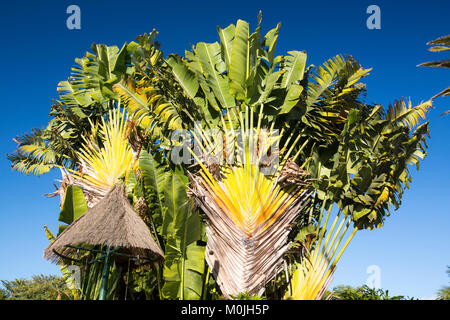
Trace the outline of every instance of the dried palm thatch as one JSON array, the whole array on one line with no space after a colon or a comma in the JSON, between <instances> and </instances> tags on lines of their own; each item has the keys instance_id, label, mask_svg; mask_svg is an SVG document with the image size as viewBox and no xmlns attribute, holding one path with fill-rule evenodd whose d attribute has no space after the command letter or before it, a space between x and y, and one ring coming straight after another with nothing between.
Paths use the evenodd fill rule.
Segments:
<instances>
[{"instance_id":1,"label":"dried palm thatch","mask_svg":"<svg viewBox=\"0 0 450 320\"><path fill-rule=\"evenodd\" d=\"M133 209L128 200L125 194L125 186L122 184L116 184L97 204L65 229L44 251L44 258L54 262L58 262L60 256L58 254L65 256L70 256L76 253L77 250L66 246L69 245L82 245L95 246L100 245L104 246L121 247L123 252L137 256L163 258L163 253L154 240L149 230L143 221Z\"/></svg>"},{"instance_id":2,"label":"dried palm thatch","mask_svg":"<svg viewBox=\"0 0 450 320\"><path fill-rule=\"evenodd\" d=\"M55 183L54 186L56 190L56 191L44 195L45 197L50 198L54 197L59 196L60 201L59 202L59 207L61 208L63 204L67 187L75 183L74 179L71 176L65 169L61 168L60 169L62 180L56 180L60 183L59 188Z\"/></svg>"},{"instance_id":3,"label":"dried palm thatch","mask_svg":"<svg viewBox=\"0 0 450 320\"><path fill-rule=\"evenodd\" d=\"M257 128L252 128L252 121L246 112L245 116L241 113L239 117L243 144L237 148L242 151L232 164L226 163L220 165L220 174L212 174L209 169L211 166L197 159L202 169L195 175L191 174L191 192L195 197L196 203L206 215L206 234L208 239L205 258L225 298L229 298L243 292L250 294L262 294L266 283L275 276L282 261L282 257L288 248L288 236L292 225L299 214L311 199L312 192L304 171L296 165L294 159L287 160L290 152L283 153L284 157L274 174L269 175L265 174L265 163L260 161L268 148L262 145L261 139L260 120ZM221 153L220 149L216 151L216 141L212 139L202 139L205 151L212 155ZM280 136L270 136L270 144ZM222 140L221 135L215 140ZM235 116L236 123L239 116ZM231 119L227 123L234 123Z\"/></svg>"}]
</instances>

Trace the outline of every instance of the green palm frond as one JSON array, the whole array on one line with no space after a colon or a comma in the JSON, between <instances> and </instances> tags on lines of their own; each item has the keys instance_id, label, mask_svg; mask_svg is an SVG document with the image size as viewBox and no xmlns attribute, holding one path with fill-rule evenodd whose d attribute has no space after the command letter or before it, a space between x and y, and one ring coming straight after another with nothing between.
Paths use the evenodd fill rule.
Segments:
<instances>
[{"instance_id":1,"label":"green palm frond","mask_svg":"<svg viewBox=\"0 0 450 320\"><path fill-rule=\"evenodd\" d=\"M403 126L405 126L411 129L417 126L420 122L422 120L426 119L426 115L433 106L431 99L418 105L413 107L410 99L406 101L403 99L399 101L396 101L390 106L386 112L386 118Z\"/></svg>"},{"instance_id":2,"label":"green palm frond","mask_svg":"<svg viewBox=\"0 0 450 320\"><path fill-rule=\"evenodd\" d=\"M318 103L323 94L330 88L340 72L342 71L346 64L346 63L343 57L338 55L331 59L330 59L321 66L316 69L315 73L311 75L312 82L309 83L307 91L308 91L308 96L306 100L306 106L309 107L314 105Z\"/></svg>"},{"instance_id":3,"label":"green palm frond","mask_svg":"<svg viewBox=\"0 0 450 320\"><path fill-rule=\"evenodd\" d=\"M427 43L427 45L434 45L434 47L429 47L429 51L435 52L439 52L446 51L450 50L450 34L442 37L438 38ZM446 68L450 68L450 59L441 60L428 62L417 65L419 66L433 67ZM436 98L440 96L450 96L450 87L448 87L431 98L431 100ZM450 110L448 110L440 115L442 116L450 113Z\"/></svg>"},{"instance_id":4,"label":"green palm frond","mask_svg":"<svg viewBox=\"0 0 450 320\"><path fill-rule=\"evenodd\" d=\"M443 45L450 46L450 35L446 35L438 38L427 43L427 45Z\"/></svg>"},{"instance_id":5,"label":"green palm frond","mask_svg":"<svg viewBox=\"0 0 450 320\"><path fill-rule=\"evenodd\" d=\"M428 51L434 52L438 52L450 50L450 35L448 35L436 39L427 43L427 45L433 45L433 47L428 48ZM443 60L447 62L447 68L449 67L448 64L450 61L448 58L447 60Z\"/></svg>"},{"instance_id":6,"label":"green palm frond","mask_svg":"<svg viewBox=\"0 0 450 320\"><path fill-rule=\"evenodd\" d=\"M345 57L338 55L324 63L324 65L316 68L310 67L302 84L306 86L306 93L299 104L300 108L305 113L302 118L302 123L301 130L308 140L315 141L326 145L334 143L346 122L350 110L354 108L355 104L359 104L358 97L365 89L365 85L357 82L362 78L369 74L371 69L365 69L355 60L351 56ZM295 120L290 122L290 126L295 127L299 127Z\"/></svg>"},{"instance_id":7,"label":"green palm frond","mask_svg":"<svg viewBox=\"0 0 450 320\"><path fill-rule=\"evenodd\" d=\"M77 185L83 188L83 190L95 192L103 196L109 191L111 187L123 177L127 179L130 172L136 169L137 163L128 140L128 116L124 110L122 113L118 107L114 111L110 111L108 122L103 119L98 129L93 130L90 136L85 139L85 143L77 153L79 166L79 171L69 170L76 181ZM97 143L96 139L100 140L101 144Z\"/></svg>"},{"instance_id":8,"label":"green palm frond","mask_svg":"<svg viewBox=\"0 0 450 320\"><path fill-rule=\"evenodd\" d=\"M441 116L444 115L446 115L450 113L450 110L449 110L445 111L445 112L441 114Z\"/></svg>"},{"instance_id":9,"label":"green palm frond","mask_svg":"<svg viewBox=\"0 0 450 320\"><path fill-rule=\"evenodd\" d=\"M432 67L445 68L450 68L450 59L445 59L447 60L440 60L428 62L422 63L417 66L420 66Z\"/></svg>"},{"instance_id":10,"label":"green palm frond","mask_svg":"<svg viewBox=\"0 0 450 320\"><path fill-rule=\"evenodd\" d=\"M112 85L118 81L120 74L125 73L125 68L127 57L126 45L120 50L116 46L109 47L105 45L93 45L92 49L94 53L86 53L83 58L75 59L76 63L68 80L62 81L58 84L59 101L55 101L51 108L50 114L52 118L44 130L36 129L30 134L19 137L14 140L18 145L16 153L6 155L12 163L12 169L28 174L40 175L49 172L54 165L74 167L76 160L76 150L81 147L83 141L82 136L91 130L91 124L100 120L114 105L116 94L112 90Z\"/></svg>"},{"instance_id":11,"label":"green palm frond","mask_svg":"<svg viewBox=\"0 0 450 320\"><path fill-rule=\"evenodd\" d=\"M336 86L339 90L338 91L337 97L340 97L358 88L353 86L362 78L368 75L372 68L367 69L362 67L353 57L349 56L345 58L346 63L340 74L339 73L338 78Z\"/></svg>"},{"instance_id":12,"label":"green palm frond","mask_svg":"<svg viewBox=\"0 0 450 320\"><path fill-rule=\"evenodd\" d=\"M432 52L441 52L450 50L450 35L446 35L446 36L441 37L431 41L426 44L429 45L433 45L428 50ZM432 67L445 68L450 68L450 59L442 59L444 60L440 60L422 63L417 66L420 66Z\"/></svg>"},{"instance_id":13,"label":"green palm frond","mask_svg":"<svg viewBox=\"0 0 450 320\"><path fill-rule=\"evenodd\" d=\"M44 132L40 129L33 129L31 134L26 134L20 137L13 138L13 141L18 144L15 154L8 154L7 157L12 163L11 165L12 169L26 174L30 174L38 176L45 173L49 172L51 168L55 165L58 155L49 145L48 142L45 138Z\"/></svg>"},{"instance_id":14,"label":"green palm frond","mask_svg":"<svg viewBox=\"0 0 450 320\"><path fill-rule=\"evenodd\" d=\"M311 76L312 82L309 83L308 88L308 96L306 100L306 106L308 107L322 103L326 105L330 104L332 105L336 104L340 101L347 95L353 91L358 90L358 87L354 86L360 79L368 75L371 69L365 69L355 60L351 57L345 57L338 55L331 59L330 59L321 66L319 66Z\"/></svg>"},{"instance_id":15,"label":"green palm frond","mask_svg":"<svg viewBox=\"0 0 450 320\"><path fill-rule=\"evenodd\" d=\"M184 128L182 122L178 109L173 104L167 101L162 93L155 87L142 80L137 83L129 81L125 84L123 81L115 85L114 89L119 95L122 104L147 134L157 137L162 137L167 130L173 131Z\"/></svg>"},{"instance_id":16,"label":"green palm frond","mask_svg":"<svg viewBox=\"0 0 450 320\"><path fill-rule=\"evenodd\" d=\"M75 59L76 64L72 69L71 77L66 81L61 81L58 85L58 92L64 104L75 108L86 107L94 103L103 103L116 98L116 94L112 89L113 84L120 80L121 75L126 72L127 50L126 44L120 49L115 46L107 46L103 44L93 44L92 49L94 53L87 52L84 57Z\"/></svg>"},{"instance_id":17,"label":"green palm frond","mask_svg":"<svg viewBox=\"0 0 450 320\"><path fill-rule=\"evenodd\" d=\"M450 96L450 87L449 87L445 89L431 98L432 99L434 99L440 96Z\"/></svg>"},{"instance_id":18,"label":"green palm frond","mask_svg":"<svg viewBox=\"0 0 450 320\"><path fill-rule=\"evenodd\" d=\"M441 37L427 43L427 45L433 45L428 50L432 52L439 52L446 51L450 50L450 35L446 35L446 36ZM435 61L423 63L418 66L439 67L450 68L450 59L444 59L446 60Z\"/></svg>"}]
</instances>

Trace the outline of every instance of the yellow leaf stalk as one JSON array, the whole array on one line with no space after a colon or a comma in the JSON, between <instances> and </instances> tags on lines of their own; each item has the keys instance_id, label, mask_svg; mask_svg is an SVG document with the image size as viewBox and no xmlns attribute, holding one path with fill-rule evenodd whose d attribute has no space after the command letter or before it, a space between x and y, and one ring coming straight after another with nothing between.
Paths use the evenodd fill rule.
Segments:
<instances>
[{"instance_id":1,"label":"yellow leaf stalk","mask_svg":"<svg viewBox=\"0 0 450 320\"><path fill-rule=\"evenodd\" d=\"M95 139L97 135L95 128L89 138L85 139L85 143L77 154L79 161L80 167L79 171L69 170L76 181L84 190L96 193L101 196L105 195L110 188L122 177L127 178L130 171L136 169L137 163L134 159L131 147L128 142L128 135L127 130L128 118L124 111L122 112L118 108L109 112L109 120L107 123L103 118L98 130L98 137L101 143L99 144L95 143Z\"/></svg>"},{"instance_id":2,"label":"yellow leaf stalk","mask_svg":"<svg viewBox=\"0 0 450 320\"><path fill-rule=\"evenodd\" d=\"M358 229L355 227L342 246L340 245L351 224L351 217L347 215L342 215L341 210L337 213L331 226L328 231L328 221L332 211L332 205L328 207L325 221L321 226L322 220L322 215L326 205L326 201L324 201L322 207L319 219L319 227L318 235L312 245L313 249L304 256L300 262L295 264L295 268L290 283L291 290L285 296L286 299L302 300L321 300L332 280L336 265L341 256ZM324 239L325 234L327 234L326 238ZM336 253L339 248L339 252Z\"/></svg>"},{"instance_id":3,"label":"yellow leaf stalk","mask_svg":"<svg viewBox=\"0 0 450 320\"><path fill-rule=\"evenodd\" d=\"M194 185L192 190L207 217L206 226L207 241L206 259L225 297L229 298L242 292L261 294L267 282L274 277L282 261L282 257L287 248L287 239L291 224L310 200L311 192L307 183L282 188L279 183L284 174L288 158L293 149L281 148L282 157L269 175L265 170L269 164L260 164L269 149L275 152L274 144L279 142L280 135L276 135L261 129L262 109L254 127L253 111L247 109L243 112L237 113L233 110L227 110L226 115L222 117L222 133L211 137L201 130L194 132L194 137L200 144L200 148L203 152L201 156L190 150L201 167L199 173L190 177ZM219 164L219 172L212 172L213 165L208 162L212 158L223 154L222 145L226 140L224 149L227 153L232 149L231 161L224 161ZM298 178L306 174L293 161L289 164L295 167Z\"/></svg>"}]
</instances>

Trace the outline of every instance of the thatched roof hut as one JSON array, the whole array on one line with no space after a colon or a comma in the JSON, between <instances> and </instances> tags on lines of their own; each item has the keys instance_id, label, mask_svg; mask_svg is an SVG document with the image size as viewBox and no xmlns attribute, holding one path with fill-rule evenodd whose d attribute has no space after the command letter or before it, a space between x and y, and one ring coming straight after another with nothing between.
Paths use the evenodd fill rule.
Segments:
<instances>
[{"instance_id":1,"label":"thatched roof hut","mask_svg":"<svg viewBox=\"0 0 450 320\"><path fill-rule=\"evenodd\" d=\"M83 215L68 226L44 251L44 258L52 261L56 263L61 256L72 256L77 250L73 248L67 247L67 245L77 246L80 245L121 247L120 252L142 257L161 258L164 256L161 250L154 240L148 228L144 222L133 209L128 200L125 193L125 186L122 184L116 184L95 206L90 209Z\"/></svg>"}]
</instances>

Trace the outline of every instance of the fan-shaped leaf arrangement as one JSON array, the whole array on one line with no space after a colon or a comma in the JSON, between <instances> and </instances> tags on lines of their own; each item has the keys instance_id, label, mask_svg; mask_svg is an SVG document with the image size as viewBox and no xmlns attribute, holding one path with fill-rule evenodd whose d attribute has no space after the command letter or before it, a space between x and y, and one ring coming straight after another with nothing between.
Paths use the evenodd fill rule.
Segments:
<instances>
[{"instance_id":1,"label":"fan-shaped leaf arrangement","mask_svg":"<svg viewBox=\"0 0 450 320\"><path fill-rule=\"evenodd\" d=\"M198 156L202 169L195 175L191 175L193 186L192 191L199 205L207 215L206 224L206 234L208 239L205 257L224 295L228 298L241 292L252 294L262 294L266 283L274 277L288 245L287 239L292 223L308 202L311 194L308 184L304 178L306 173L292 161L287 161L290 152L281 151L285 155L272 174L267 174L268 165L262 161L274 145L278 143L279 136L265 135L258 120L258 125L255 129L246 111L246 117L241 113L239 117L235 115L235 122L229 117L228 124L240 122L240 129L226 136L227 143L225 150L238 149L237 155L233 153L234 163L221 163L219 172L213 172L211 163L202 162ZM215 155L219 155L221 135L216 139L205 139L206 135L202 133L195 139L203 138L204 152ZM287 179L294 169L296 179ZM227 126L223 118L223 127ZM264 135L269 139L263 139ZM269 145L264 141L270 141Z\"/></svg>"}]
</instances>

